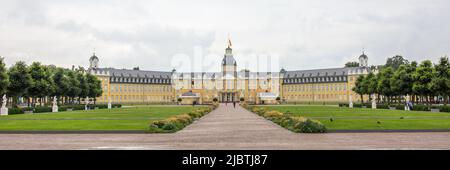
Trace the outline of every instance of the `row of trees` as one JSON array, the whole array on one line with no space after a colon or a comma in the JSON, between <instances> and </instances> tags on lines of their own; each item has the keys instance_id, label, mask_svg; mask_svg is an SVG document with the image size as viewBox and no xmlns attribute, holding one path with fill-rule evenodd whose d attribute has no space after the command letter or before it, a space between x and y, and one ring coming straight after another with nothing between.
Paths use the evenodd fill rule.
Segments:
<instances>
[{"instance_id":1,"label":"row of trees","mask_svg":"<svg viewBox=\"0 0 450 170\"><path fill-rule=\"evenodd\" d=\"M38 103L48 103L53 99L53 95L57 97L58 104L70 104L81 103L82 99L87 97L94 98L101 96L102 92L101 81L91 74L86 74L84 69L81 67L72 70L53 66L43 65L38 62L34 62L29 66L23 61L16 62L13 66L7 69L4 62L4 59L0 57L0 93L3 97L5 93L9 98L12 106L18 106L19 98L23 97L29 106L34 106Z\"/></svg>"},{"instance_id":2,"label":"row of trees","mask_svg":"<svg viewBox=\"0 0 450 170\"><path fill-rule=\"evenodd\" d=\"M411 101L415 103L424 103L428 104L435 103L442 103L447 104L449 100L450 88L450 66L448 57L442 57L437 64L434 64L429 60L422 61L419 65L416 61L410 62L401 56L394 56L396 57L389 58L384 66L380 66L378 74L370 73L367 75L362 75L357 78L353 91L360 95L363 103L363 95L370 95L370 100L372 100L372 94L376 94L379 103L382 102L386 102L389 104L396 102L400 103L405 101L405 96L411 96ZM379 101L382 96L383 100Z\"/></svg>"}]
</instances>

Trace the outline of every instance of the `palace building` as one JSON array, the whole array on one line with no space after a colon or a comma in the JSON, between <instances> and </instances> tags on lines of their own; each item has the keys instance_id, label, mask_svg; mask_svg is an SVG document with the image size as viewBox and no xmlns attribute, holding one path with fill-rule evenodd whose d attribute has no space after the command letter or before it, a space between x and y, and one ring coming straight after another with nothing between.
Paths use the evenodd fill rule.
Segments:
<instances>
[{"instance_id":1,"label":"palace building","mask_svg":"<svg viewBox=\"0 0 450 170\"><path fill-rule=\"evenodd\" d=\"M209 104L216 100L219 102L230 102L243 100L252 104L274 104L278 102L277 99L282 102L293 103L323 102L346 103L351 100L355 102L360 100L359 95L355 94L352 89L358 76L367 74L371 71L368 66L368 57L363 53L359 58L360 67L309 70L289 71L282 69L278 72L252 72L248 70L237 71L237 63L234 57L231 46L230 40L228 46L225 51L221 66L221 72L192 72L186 73L173 70L169 72L151 71L145 71L138 68L130 69L99 68L99 59L95 54L89 59L90 65L88 72L96 76L102 81L103 95L97 98L98 103L149 104L174 103L179 101L183 104Z\"/></svg>"}]
</instances>

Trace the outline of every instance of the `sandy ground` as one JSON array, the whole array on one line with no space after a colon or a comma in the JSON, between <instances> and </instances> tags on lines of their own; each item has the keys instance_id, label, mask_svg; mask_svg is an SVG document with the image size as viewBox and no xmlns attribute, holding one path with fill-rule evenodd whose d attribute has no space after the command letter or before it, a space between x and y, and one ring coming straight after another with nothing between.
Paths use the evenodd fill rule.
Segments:
<instances>
[{"instance_id":1,"label":"sandy ground","mask_svg":"<svg viewBox=\"0 0 450 170\"><path fill-rule=\"evenodd\" d=\"M88 149L121 149L125 150L132 149L147 149L151 150L158 149L187 149L189 150L210 149L229 150L227 149L246 150L260 149L275 150L286 149L290 150L327 149L349 149L353 150L368 149L450 149L450 132L425 132L395 133L338 133L316 134L301 134L293 133L238 106L235 109L231 104L226 105L221 105L219 108L177 133L171 134L0 134L0 149L79 149L83 150Z\"/></svg>"}]
</instances>

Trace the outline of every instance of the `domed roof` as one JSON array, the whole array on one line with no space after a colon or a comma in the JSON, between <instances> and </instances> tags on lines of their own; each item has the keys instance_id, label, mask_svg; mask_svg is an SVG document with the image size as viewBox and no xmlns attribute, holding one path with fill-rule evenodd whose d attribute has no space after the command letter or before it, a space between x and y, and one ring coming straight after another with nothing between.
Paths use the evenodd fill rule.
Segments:
<instances>
[{"instance_id":1,"label":"domed roof","mask_svg":"<svg viewBox=\"0 0 450 170\"><path fill-rule=\"evenodd\" d=\"M368 58L367 55L365 55L364 51L363 54L358 58L362 58L367 59Z\"/></svg>"},{"instance_id":2,"label":"domed roof","mask_svg":"<svg viewBox=\"0 0 450 170\"><path fill-rule=\"evenodd\" d=\"M94 59L98 60L98 58L95 54L94 52L93 56L90 57L90 60L94 60Z\"/></svg>"},{"instance_id":3,"label":"domed roof","mask_svg":"<svg viewBox=\"0 0 450 170\"><path fill-rule=\"evenodd\" d=\"M233 56L225 56L222 61L222 65L236 65L236 62Z\"/></svg>"}]
</instances>

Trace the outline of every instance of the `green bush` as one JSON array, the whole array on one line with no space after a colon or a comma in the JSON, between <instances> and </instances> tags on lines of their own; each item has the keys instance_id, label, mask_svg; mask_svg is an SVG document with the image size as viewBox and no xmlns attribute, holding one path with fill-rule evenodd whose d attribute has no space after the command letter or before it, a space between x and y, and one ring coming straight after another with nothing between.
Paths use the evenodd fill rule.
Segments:
<instances>
[{"instance_id":1,"label":"green bush","mask_svg":"<svg viewBox=\"0 0 450 170\"><path fill-rule=\"evenodd\" d=\"M34 109L34 113L39 113L52 112L52 108L51 107L43 106L36 106Z\"/></svg>"},{"instance_id":2,"label":"green bush","mask_svg":"<svg viewBox=\"0 0 450 170\"><path fill-rule=\"evenodd\" d=\"M189 113L173 116L163 120L155 121L151 122L149 129L150 130L154 132L175 132L182 129L193 122L195 118L199 118L206 114L210 112L214 109L214 105L213 107L201 108L188 112Z\"/></svg>"},{"instance_id":3,"label":"green bush","mask_svg":"<svg viewBox=\"0 0 450 170\"><path fill-rule=\"evenodd\" d=\"M450 112L450 106L441 106L440 108L440 112Z\"/></svg>"},{"instance_id":4,"label":"green bush","mask_svg":"<svg viewBox=\"0 0 450 170\"><path fill-rule=\"evenodd\" d=\"M9 108L8 110L8 114L11 115L20 114L24 114L24 110L23 110L20 108Z\"/></svg>"},{"instance_id":5,"label":"green bush","mask_svg":"<svg viewBox=\"0 0 450 170\"><path fill-rule=\"evenodd\" d=\"M257 107L250 107L249 110L269 120L270 120L279 125L294 132L309 133L323 133L327 132L326 126L321 123L321 122L307 118L295 116L293 116L290 113L286 114L276 111L268 111L267 108Z\"/></svg>"},{"instance_id":6,"label":"green bush","mask_svg":"<svg viewBox=\"0 0 450 170\"><path fill-rule=\"evenodd\" d=\"M320 122L316 120L308 119L306 119L306 120L303 124L298 130L303 133L325 133L327 130L325 126Z\"/></svg>"},{"instance_id":7,"label":"green bush","mask_svg":"<svg viewBox=\"0 0 450 170\"><path fill-rule=\"evenodd\" d=\"M413 109L411 110L418 111L430 111L429 106L423 105L413 105Z\"/></svg>"},{"instance_id":8,"label":"green bush","mask_svg":"<svg viewBox=\"0 0 450 170\"><path fill-rule=\"evenodd\" d=\"M339 107L349 107L349 104L343 103L339 103L339 105L338 103Z\"/></svg>"},{"instance_id":9,"label":"green bush","mask_svg":"<svg viewBox=\"0 0 450 170\"><path fill-rule=\"evenodd\" d=\"M163 130L172 131L177 129L177 126L172 123L167 123L163 125L162 128Z\"/></svg>"}]
</instances>

